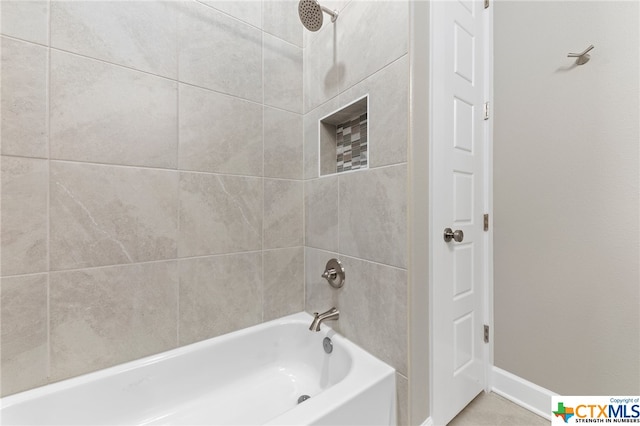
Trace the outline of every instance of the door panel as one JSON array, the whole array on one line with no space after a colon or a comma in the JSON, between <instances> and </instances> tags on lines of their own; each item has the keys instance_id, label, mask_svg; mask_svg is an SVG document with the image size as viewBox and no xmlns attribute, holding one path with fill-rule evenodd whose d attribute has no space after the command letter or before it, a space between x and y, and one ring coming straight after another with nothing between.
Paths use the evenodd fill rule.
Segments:
<instances>
[{"instance_id":1,"label":"door panel","mask_svg":"<svg viewBox=\"0 0 640 426\"><path fill-rule=\"evenodd\" d=\"M483 334L484 248L483 216L484 212L484 181L483 107L485 98L483 67L483 1L433 1L431 5L432 49L432 99L431 110L432 135L431 191L432 213L432 281L433 358L432 362L433 392L432 416L437 425L447 423L484 388ZM445 242L442 231L446 228L463 231L464 237L461 242Z\"/></svg>"}]
</instances>

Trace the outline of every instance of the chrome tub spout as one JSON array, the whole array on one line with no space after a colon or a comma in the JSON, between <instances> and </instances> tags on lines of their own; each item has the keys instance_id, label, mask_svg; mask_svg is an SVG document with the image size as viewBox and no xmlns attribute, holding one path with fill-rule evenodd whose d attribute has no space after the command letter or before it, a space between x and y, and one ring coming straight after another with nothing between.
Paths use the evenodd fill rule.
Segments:
<instances>
[{"instance_id":1,"label":"chrome tub spout","mask_svg":"<svg viewBox=\"0 0 640 426\"><path fill-rule=\"evenodd\" d=\"M321 323L327 320L337 320L339 317L339 310L334 307L325 312L320 314L316 312L314 314L314 318L309 328L310 331L319 332Z\"/></svg>"}]
</instances>

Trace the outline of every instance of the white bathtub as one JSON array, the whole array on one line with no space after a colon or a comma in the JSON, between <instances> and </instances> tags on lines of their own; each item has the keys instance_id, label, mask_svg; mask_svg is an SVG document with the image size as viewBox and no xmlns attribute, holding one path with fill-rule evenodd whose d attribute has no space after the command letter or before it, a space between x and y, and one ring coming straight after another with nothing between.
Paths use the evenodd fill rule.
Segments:
<instances>
[{"instance_id":1,"label":"white bathtub","mask_svg":"<svg viewBox=\"0 0 640 426\"><path fill-rule=\"evenodd\" d=\"M313 333L307 329L313 318L304 312L205 341L0 399L0 425L165 425L309 425L391 425L396 423L395 375L394 370L322 324L322 332ZM326 355L321 341L328 336L333 340L333 352ZM298 397L305 394L312 397L298 405Z\"/></svg>"}]
</instances>

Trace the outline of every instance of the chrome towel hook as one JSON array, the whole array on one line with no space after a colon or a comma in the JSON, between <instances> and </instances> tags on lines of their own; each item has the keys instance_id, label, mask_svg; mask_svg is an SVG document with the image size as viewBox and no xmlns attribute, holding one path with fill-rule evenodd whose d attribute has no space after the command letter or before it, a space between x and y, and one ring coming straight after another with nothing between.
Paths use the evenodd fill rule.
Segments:
<instances>
[{"instance_id":1,"label":"chrome towel hook","mask_svg":"<svg viewBox=\"0 0 640 426\"><path fill-rule=\"evenodd\" d=\"M593 49L594 49L594 45L590 45L588 48L581 53L570 53L566 56L571 57L576 57L576 64L578 65L582 65L586 63L590 60L590 55L587 53Z\"/></svg>"}]
</instances>

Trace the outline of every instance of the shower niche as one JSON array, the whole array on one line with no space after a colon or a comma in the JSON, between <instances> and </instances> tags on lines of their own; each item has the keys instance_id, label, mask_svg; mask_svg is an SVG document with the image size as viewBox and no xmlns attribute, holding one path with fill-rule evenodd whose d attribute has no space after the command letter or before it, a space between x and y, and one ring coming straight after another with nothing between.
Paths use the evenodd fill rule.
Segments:
<instances>
[{"instance_id":1,"label":"shower niche","mask_svg":"<svg viewBox=\"0 0 640 426\"><path fill-rule=\"evenodd\" d=\"M367 94L319 120L319 167L321 176L352 171L367 169L369 162L368 111L368 96Z\"/></svg>"}]
</instances>

